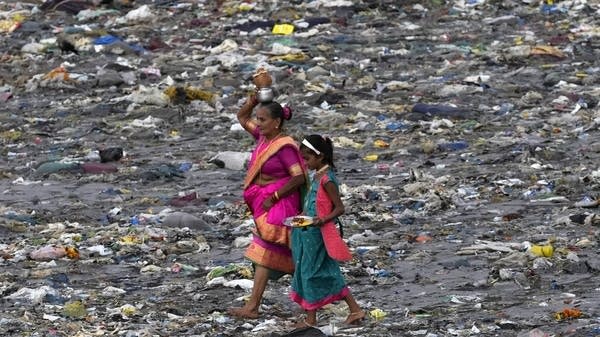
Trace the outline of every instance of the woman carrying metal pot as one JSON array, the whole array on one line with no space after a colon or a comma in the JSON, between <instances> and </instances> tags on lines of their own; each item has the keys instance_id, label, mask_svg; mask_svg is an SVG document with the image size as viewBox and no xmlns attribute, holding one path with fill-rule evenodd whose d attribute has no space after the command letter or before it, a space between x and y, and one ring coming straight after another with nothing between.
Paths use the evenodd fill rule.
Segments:
<instances>
[{"instance_id":1,"label":"woman carrying metal pot","mask_svg":"<svg viewBox=\"0 0 600 337\"><path fill-rule=\"evenodd\" d=\"M245 257L252 261L254 268L254 283L250 299L243 307L228 309L229 314L241 318L257 318L264 291L269 279L276 279L284 275L293 273L294 269L290 247L291 228L283 224L284 219L301 214L301 204L300 187L305 184L306 171L297 144L292 138L283 133L283 124L293 116L290 107L283 107L278 103L270 100L259 104L257 95L250 96L237 113L238 120L245 130L253 136L257 144L252 154L244 184L244 199L250 210L255 222L255 227L252 241L245 253ZM251 118L252 113L256 107L256 119Z\"/></svg>"}]
</instances>

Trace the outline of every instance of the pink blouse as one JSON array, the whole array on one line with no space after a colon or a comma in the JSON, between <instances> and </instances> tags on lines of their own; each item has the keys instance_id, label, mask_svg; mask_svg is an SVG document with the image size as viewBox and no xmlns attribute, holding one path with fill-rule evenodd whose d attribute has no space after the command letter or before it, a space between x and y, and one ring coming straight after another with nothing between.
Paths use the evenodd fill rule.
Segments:
<instances>
[{"instance_id":1,"label":"pink blouse","mask_svg":"<svg viewBox=\"0 0 600 337\"><path fill-rule=\"evenodd\" d=\"M263 165L261 169L261 173L275 178L280 178L297 175L303 171L299 170L301 163L301 159L298 150L292 146L286 145L281 148L277 153L269 158ZM251 131L252 136L257 140L258 145L254 151L255 153L260 151L267 146L271 144L265 137L261 135L257 127L253 127ZM253 158L256 156L253 153Z\"/></svg>"}]
</instances>

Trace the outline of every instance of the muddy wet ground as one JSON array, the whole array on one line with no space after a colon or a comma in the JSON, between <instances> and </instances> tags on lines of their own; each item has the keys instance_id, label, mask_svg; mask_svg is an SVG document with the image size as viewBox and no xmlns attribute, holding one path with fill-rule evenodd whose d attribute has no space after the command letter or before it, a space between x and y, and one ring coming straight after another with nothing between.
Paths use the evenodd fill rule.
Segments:
<instances>
[{"instance_id":1,"label":"muddy wet ground","mask_svg":"<svg viewBox=\"0 0 600 337\"><path fill-rule=\"evenodd\" d=\"M2 148L0 166L0 291L2 311L0 330L3 336L263 336L288 330L300 311L287 297L289 278L269 284L260 320L236 321L224 314L227 307L240 304L246 290L207 283L211 268L245 263L239 238L249 236L251 226L240 194L244 171L223 168L212 158L222 151L248 152L253 145L249 136L235 129L235 113L247 93L250 75L259 63L269 65L277 80L278 100L292 104L296 115L285 128L298 139L309 133L324 133L335 139L338 171L346 203L345 234L356 258L344 266L348 282L361 305L370 312L384 311L385 317L370 317L362 327L336 330L337 336L539 336L600 336L600 287L598 194L600 137L598 23L600 7L591 1L557 2L566 10L543 11L542 5L515 1L423 2L365 1L327 6L319 1L284 3L262 2L251 11L240 10L237 2L174 1L170 2L135 1L134 6L119 5L102 20L85 19L89 32L73 29L68 37L79 42L79 54L62 54L55 44L36 54L21 51L27 43L57 37L56 27L72 28L81 23L64 11L31 12L35 2L1 3L3 13L22 9L28 18L22 29L3 33L0 88L10 93L0 113ZM196 87L216 95L214 99L152 104L122 97L141 93L140 87L164 89L170 85ZM40 165L49 161L96 162L95 150L120 146L126 153L114 172L94 174L77 167L40 172ZM327 24L298 28L295 35L245 34L241 23L301 17L306 20L327 17ZM111 33L148 48L157 36L168 46L140 54L124 45L104 50L80 39ZM31 260L29 252L49 244L78 247L80 259ZM120 23L112 21L145 4L160 20L160 28L148 22ZM321 325L338 328L347 314L342 304L321 311ZM199 218L190 229L160 223L166 214L177 211ZM305 57L274 58L270 50L275 42L299 49ZM536 257L527 252L526 243L554 246L552 256ZM63 63L71 79L46 81L37 75L46 75ZM87 310L85 315L70 315L64 307L80 300ZM228 38L239 44L230 54L212 50ZM417 102L447 108L423 113L412 108ZM239 272L225 275L229 281L244 278ZM580 312L576 317L565 317L565 309ZM18 296L23 289L31 289L28 295ZM143 123L150 116L161 119Z\"/></svg>"}]
</instances>

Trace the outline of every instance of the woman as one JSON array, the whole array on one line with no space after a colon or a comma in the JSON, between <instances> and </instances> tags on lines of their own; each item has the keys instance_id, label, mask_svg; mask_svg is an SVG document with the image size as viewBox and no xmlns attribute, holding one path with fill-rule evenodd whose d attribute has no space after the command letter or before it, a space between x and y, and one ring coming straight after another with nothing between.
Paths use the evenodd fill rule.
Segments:
<instances>
[{"instance_id":1,"label":"woman","mask_svg":"<svg viewBox=\"0 0 600 337\"><path fill-rule=\"evenodd\" d=\"M283 225L283 220L299 214L301 202L299 189L305 182L305 171L297 145L292 138L283 134L282 129L285 120L291 119L292 113L289 107L284 108L277 102L262 103L256 113L256 119L252 120L251 115L258 102L255 96L251 96L237 113L238 121L257 141L257 145L252 154L244 184L244 199L251 211L256 225L252 242L244 255L254 263L254 283L250 299L243 307L229 309L229 314L242 318L258 318L261 300L269 278L276 279L285 274L291 274L294 270L290 247L290 227Z\"/></svg>"}]
</instances>

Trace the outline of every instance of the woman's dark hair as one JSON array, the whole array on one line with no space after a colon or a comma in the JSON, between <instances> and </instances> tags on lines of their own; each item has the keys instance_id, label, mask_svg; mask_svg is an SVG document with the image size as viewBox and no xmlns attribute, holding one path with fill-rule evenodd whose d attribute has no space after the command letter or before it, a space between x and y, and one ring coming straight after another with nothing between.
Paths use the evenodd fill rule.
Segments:
<instances>
[{"instance_id":1,"label":"woman's dark hair","mask_svg":"<svg viewBox=\"0 0 600 337\"><path fill-rule=\"evenodd\" d=\"M284 120L290 120L292 117L292 109L288 106L283 106L278 103L274 101L270 101L272 102L262 103L261 106L265 108L269 111L271 118L275 119L279 118L281 121L279 125L280 128L283 127Z\"/></svg>"},{"instance_id":2,"label":"woman's dark hair","mask_svg":"<svg viewBox=\"0 0 600 337\"><path fill-rule=\"evenodd\" d=\"M333 160L333 145L332 140L328 137L322 136L317 134L313 134L305 137L304 139L310 143L313 147L323 155L324 162L328 164L330 167L335 168ZM312 149L301 143L301 148L304 148L316 154Z\"/></svg>"}]
</instances>

